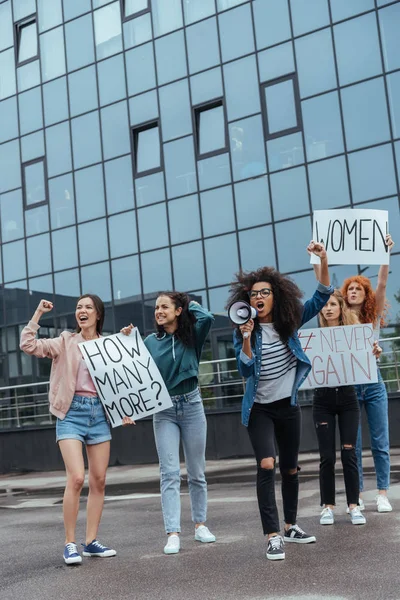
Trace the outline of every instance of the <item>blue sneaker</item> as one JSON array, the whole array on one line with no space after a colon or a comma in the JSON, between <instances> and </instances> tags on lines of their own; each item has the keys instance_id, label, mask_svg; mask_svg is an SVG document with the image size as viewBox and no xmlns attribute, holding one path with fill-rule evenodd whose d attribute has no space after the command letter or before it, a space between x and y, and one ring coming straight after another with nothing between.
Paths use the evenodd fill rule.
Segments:
<instances>
[{"instance_id":1,"label":"blue sneaker","mask_svg":"<svg viewBox=\"0 0 400 600\"><path fill-rule=\"evenodd\" d=\"M77 547L75 543L67 543L65 546L63 555L64 561L67 565L74 564L81 564L82 562L82 558L78 551Z\"/></svg>"},{"instance_id":2,"label":"blue sneaker","mask_svg":"<svg viewBox=\"0 0 400 600\"><path fill-rule=\"evenodd\" d=\"M95 538L90 544L86 545L82 544L83 548L83 556L88 557L111 557L116 555L116 551L107 547L103 545L97 540Z\"/></svg>"}]
</instances>

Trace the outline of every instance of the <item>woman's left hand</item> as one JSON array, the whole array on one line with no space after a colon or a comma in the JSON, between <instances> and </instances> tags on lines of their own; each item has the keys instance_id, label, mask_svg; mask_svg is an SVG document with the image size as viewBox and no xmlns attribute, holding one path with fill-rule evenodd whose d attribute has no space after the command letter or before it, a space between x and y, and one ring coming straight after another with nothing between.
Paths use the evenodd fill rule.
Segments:
<instances>
[{"instance_id":1,"label":"woman's left hand","mask_svg":"<svg viewBox=\"0 0 400 600\"><path fill-rule=\"evenodd\" d=\"M389 252L391 252L395 244L393 240L392 239L391 235L388 233L385 238L385 242L388 247Z\"/></svg>"},{"instance_id":2,"label":"woman's left hand","mask_svg":"<svg viewBox=\"0 0 400 600\"><path fill-rule=\"evenodd\" d=\"M373 354L377 360L379 359L381 355L383 350L382 349L379 345L378 341L374 341L373 344Z\"/></svg>"},{"instance_id":3,"label":"woman's left hand","mask_svg":"<svg viewBox=\"0 0 400 600\"><path fill-rule=\"evenodd\" d=\"M123 335L129 336L131 333L134 327L132 324L127 325L129 326L123 327L120 331L120 333L125 334Z\"/></svg>"},{"instance_id":4,"label":"woman's left hand","mask_svg":"<svg viewBox=\"0 0 400 600\"><path fill-rule=\"evenodd\" d=\"M308 246L307 247L307 251L309 255L314 254L320 258L320 259L324 259L327 255L325 247L323 243L312 240Z\"/></svg>"},{"instance_id":5,"label":"woman's left hand","mask_svg":"<svg viewBox=\"0 0 400 600\"><path fill-rule=\"evenodd\" d=\"M135 421L133 421L130 417L126 416L124 416L122 421L122 425L124 426L129 425L136 425Z\"/></svg>"}]
</instances>

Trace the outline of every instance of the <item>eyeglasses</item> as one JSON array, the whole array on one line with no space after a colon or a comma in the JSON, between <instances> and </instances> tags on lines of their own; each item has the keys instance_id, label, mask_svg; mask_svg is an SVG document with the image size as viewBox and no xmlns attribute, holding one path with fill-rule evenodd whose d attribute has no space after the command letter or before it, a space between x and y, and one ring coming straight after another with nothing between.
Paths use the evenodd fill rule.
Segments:
<instances>
[{"instance_id":1,"label":"eyeglasses","mask_svg":"<svg viewBox=\"0 0 400 600\"><path fill-rule=\"evenodd\" d=\"M262 298L267 298L271 295L272 291L272 289L270 288L264 288L260 290L253 290L249 292L249 298L251 299L255 299L259 296L257 295L261 295Z\"/></svg>"}]
</instances>

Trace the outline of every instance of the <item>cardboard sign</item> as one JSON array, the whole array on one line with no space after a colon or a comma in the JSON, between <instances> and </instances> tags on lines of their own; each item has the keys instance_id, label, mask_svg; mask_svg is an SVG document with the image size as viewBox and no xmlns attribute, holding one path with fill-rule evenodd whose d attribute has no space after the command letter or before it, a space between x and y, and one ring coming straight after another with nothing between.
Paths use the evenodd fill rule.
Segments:
<instances>
[{"instance_id":1,"label":"cardboard sign","mask_svg":"<svg viewBox=\"0 0 400 600\"><path fill-rule=\"evenodd\" d=\"M324 243L327 252L329 264L346 264L375 265L389 264L389 252L385 240L388 229L388 211L363 209L340 209L338 210L318 210L313 212L313 240ZM311 255L311 264L319 264L320 260L317 256Z\"/></svg>"},{"instance_id":2,"label":"cardboard sign","mask_svg":"<svg viewBox=\"0 0 400 600\"><path fill-rule=\"evenodd\" d=\"M314 329L300 330L298 333L302 347L311 362L312 368L305 382L301 385L301 389L309 389L321 387L337 387L349 385L374 383L378 381L376 357L372 354L374 338L373 324L361 324L348 326L328 327Z\"/></svg>"},{"instance_id":3,"label":"cardboard sign","mask_svg":"<svg viewBox=\"0 0 400 600\"><path fill-rule=\"evenodd\" d=\"M121 426L124 415L130 417L135 421L163 410L172 406L172 401L156 364L145 346L137 328L134 328L129 336L119 333L114 335L78 344L84 359L106 413L113 427Z\"/></svg>"}]
</instances>

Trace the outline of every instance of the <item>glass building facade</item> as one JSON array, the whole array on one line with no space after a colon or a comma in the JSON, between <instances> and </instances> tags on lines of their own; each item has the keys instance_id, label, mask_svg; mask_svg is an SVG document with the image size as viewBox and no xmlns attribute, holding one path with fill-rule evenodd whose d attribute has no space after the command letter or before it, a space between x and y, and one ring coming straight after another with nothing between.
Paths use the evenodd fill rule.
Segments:
<instances>
[{"instance_id":1,"label":"glass building facade","mask_svg":"<svg viewBox=\"0 0 400 600\"><path fill-rule=\"evenodd\" d=\"M24 355L18 350L19 334L42 296L54 300L55 311L42 321L41 335L53 335L60 329L74 327L75 299L83 292L97 293L107 304L106 331L112 333L131 321L145 334L152 330L154 297L158 290L174 288L187 291L215 313L223 313L232 276L239 268L252 269L268 264L290 274L308 296L316 286L305 247L311 237L312 210L345 207L388 209L395 246L388 289L391 325L397 323L400 259L399 179L400 173L400 1L375 0L0 0L0 225L1 231L0 386L13 385L48 377L49 366ZM225 315L218 316L204 358L231 357L231 329ZM335 286L358 270L376 281L377 267L338 266L331 269Z\"/></svg>"}]
</instances>

